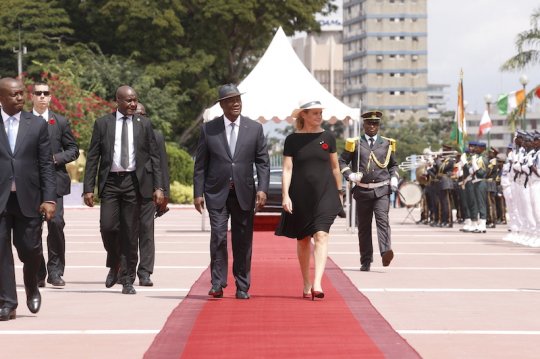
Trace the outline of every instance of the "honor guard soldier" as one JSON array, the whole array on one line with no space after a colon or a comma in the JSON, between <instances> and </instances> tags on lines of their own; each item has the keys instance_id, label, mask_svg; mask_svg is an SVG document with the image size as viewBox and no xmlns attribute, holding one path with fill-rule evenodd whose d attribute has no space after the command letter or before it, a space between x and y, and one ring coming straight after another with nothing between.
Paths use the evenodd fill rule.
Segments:
<instances>
[{"instance_id":1,"label":"honor guard soldier","mask_svg":"<svg viewBox=\"0 0 540 359\"><path fill-rule=\"evenodd\" d=\"M347 139L345 149L339 159L340 170L344 177L355 185L351 191L356 201L356 207L361 267L360 271L369 271L373 259L372 228L372 219L374 214L376 220L379 249L382 259L383 266L388 266L394 256L391 246L390 227L388 217L390 206L390 193L397 190L398 180L397 163L394 157L395 145L395 140L383 137L378 134L382 113L378 111L370 111L362 114L364 135L359 138Z\"/></svg>"}]
</instances>

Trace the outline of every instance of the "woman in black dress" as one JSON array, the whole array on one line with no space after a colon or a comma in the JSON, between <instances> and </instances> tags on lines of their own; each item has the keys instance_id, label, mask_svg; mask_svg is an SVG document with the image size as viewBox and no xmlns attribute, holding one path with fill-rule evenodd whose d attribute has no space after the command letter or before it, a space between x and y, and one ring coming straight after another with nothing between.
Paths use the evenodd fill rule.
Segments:
<instances>
[{"instance_id":1,"label":"woman in black dress","mask_svg":"<svg viewBox=\"0 0 540 359\"><path fill-rule=\"evenodd\" d=\"M342 182L336 150L335 136L321 128L323 107L319 101L311 101L305 103L293 112L292 117L296 118L296 132L288 136L285 140L283 156L282 203L283 209L280 223L275 233L279 235L297 239L297 253L303 278L303 298L323 298L324 294L321 286L321 282L326 262L328 250L328 234L331 226L342 207L340 194ZM311 283L309 267L311 254L311 240L312 236L314 240L314 277Z\"/></svg>"}]
</instances>

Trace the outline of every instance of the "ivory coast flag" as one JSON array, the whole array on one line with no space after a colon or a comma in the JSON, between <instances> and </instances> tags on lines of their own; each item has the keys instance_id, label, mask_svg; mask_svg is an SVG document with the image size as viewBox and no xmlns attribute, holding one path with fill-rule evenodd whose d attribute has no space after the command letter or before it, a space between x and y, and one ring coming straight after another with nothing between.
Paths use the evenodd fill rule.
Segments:
<instances>
[{"instance_id":1,"label":"ivory coast flag","mask_svg":"<svg viewBox=\"0 0 540 359\"><path fill-rule=\"evenodd\" d=\"M466 124L464 103L463 80L463 70L461 70L460 76L460 80L458 86L457 107L455 115L455 122L453 130L451 135L451 139L455 141L459 149L463 151L465 146L465 142L467 135L467 128Z\"/></svg>"},{"instance_id":2,"label":"ivory coast flag","mask_svg":"<svg viewBox=\"0 0 540 359\"><path fill-rule=\"evenodd\" d=\"M482 117L480 123L478 130L478 137L484 136L482 134L489 133L492 127L492 122L487 109L484 112Z\"/></svg>"},{"instance_id":3,"label":"ivory coast flag","mask_svg":"<svg viewBox=\"0 0 540 359\"><path fill-rule=\"evenodd\" d=\"M497 101L497 106L500 114L505 115L511 112L522 104L525 98L525 89L514 91L507 94L501 94Z\"/></svg>"}]
</instances>

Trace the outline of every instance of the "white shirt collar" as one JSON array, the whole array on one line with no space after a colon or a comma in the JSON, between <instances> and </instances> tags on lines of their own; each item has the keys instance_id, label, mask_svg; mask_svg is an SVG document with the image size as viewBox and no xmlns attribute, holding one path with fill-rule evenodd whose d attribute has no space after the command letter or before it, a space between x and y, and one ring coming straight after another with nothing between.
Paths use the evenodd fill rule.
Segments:
<instances>
[{"instance_id":1,"label":"white shirt collar","mask_svg":"<svg viewBox=\"0 0 540 359\"><path fill-rule=\"evenodd\" d=\"M377 134L373 135L375 136L370 136L366 134L365 133L365 137L368 142L369 142L369 139L372 138L373 138L374 144L377 140Z\"/></svg>"},{"instance_id":2,"label":"white shirt collar","mask_svg":"<svg viewBox=\"0 0 540 359\"><path fill-rule=\"evenodd\" d=\"M13 117L20 121L21 112L16 113L15 115L11 116L4 112L3 108L1 108L1 114L3 121L4 122L5 122L11 117Z\"/></svg>"},{"instance_id":3,"label":"white shirt collar","mask_svg":"<svg viewBox=\"0 0 540 359\"><path fill-rule=\"evenodd\" d=\"M40 116L44 118L46 122L47 121L49 120L49 110L47 109L42 113L44 114L39 114L34 108L33 111L32 111L34 115L39 117Z\"/></svg>"},{"instance_id":4,"label":"white shirt collar","mask_svg":"<svg viewBox=\"0 0 540 359\"><path fill-rule=\"evenodd\" d=\"M127 117L129 121L133 119L133 116L129 116L128 114L128 116L124 115L117 110L116 113L116 120L119 120L123 118L123 117Z\"/></svg>"},{"instance_id":5,"label":"white shirt collar","mask_svg":"<svg viewBox=\"0 0 540 359\"><path fill-rule=\"evenodd\" d=\"M224 114L224 124L227 129L232 122L233 121L230 121ZM238 117L234 122L237 127L238 129L240 125L240 116L238 116Z\"/></svg>"}]
</instances>

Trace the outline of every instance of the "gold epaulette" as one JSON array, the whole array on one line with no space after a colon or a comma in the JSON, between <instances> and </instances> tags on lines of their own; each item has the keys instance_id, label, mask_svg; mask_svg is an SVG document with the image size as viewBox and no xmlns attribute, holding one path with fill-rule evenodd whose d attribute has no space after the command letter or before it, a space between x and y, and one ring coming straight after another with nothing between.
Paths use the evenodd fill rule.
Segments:
<instances>
[{"instance_id":1,"label":"gold epaulette","mask_svg":"<svg viewBox=\"0 0 540 359\"><path fill-rule=\"evenodd\" d=\"M390 143L391 149L392 147L392 152L396 152L397 146L397 142L396 140L392 138L388 138L383 136L380 136L384 139L388 140Z\"/></svg>"},{"instance_id":2,"label":"gold epaulette","mask_svg":"<svg viewBox=\"0 0 540 359\"><path fill-rule=\"evenodd\" d=\"M353 152L355 151L356 143L358 139L358 137L354 137L356 138L347 138L345 144L345 151L349 152Z\"/></svg>"}]
</instances>

